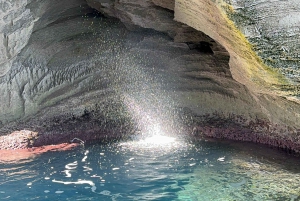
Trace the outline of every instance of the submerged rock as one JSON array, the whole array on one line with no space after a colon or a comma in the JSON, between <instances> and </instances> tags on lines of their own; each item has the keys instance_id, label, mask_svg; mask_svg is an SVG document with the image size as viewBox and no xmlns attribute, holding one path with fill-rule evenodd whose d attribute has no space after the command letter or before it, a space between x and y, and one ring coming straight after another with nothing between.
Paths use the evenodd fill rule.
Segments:
<instances>
[{"instance_id":1,"label":"submerged rock","mask_svg":"<svg viewBox=\"0 0 300 201\"><path fill-rule=\"evenodd\" d=\"M72 143L61 143L63 144L51 145L44 146L38 147L27 148L8 150L10 149L0 150L0 163L14 163L26 160L31 159L43 153L50 151L63 151L70 150L78 146L80 144Z\"/></svg>"}]
</instances>

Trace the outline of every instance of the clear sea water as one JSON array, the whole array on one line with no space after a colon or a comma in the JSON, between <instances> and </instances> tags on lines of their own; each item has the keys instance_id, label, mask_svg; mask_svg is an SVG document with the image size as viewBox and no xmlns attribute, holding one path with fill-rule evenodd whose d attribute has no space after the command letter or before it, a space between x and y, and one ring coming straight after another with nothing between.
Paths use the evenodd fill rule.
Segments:
<instances>
[{"instance_id":1,"label":"clear sea water","mask_svg":"<svg viewBox=\"0 0 300 201\"><path fill-rule=\"evenodd\" d=\"M47 152L32 159L0 164L0 200L10 200L14 201L23 200L99 200L103 201L110 200L123 201L140 200L175 201L184 200L189 201L228 200L300 200L300 158L279 150L253 144L203 140L195 142L190 142L169 137L155 136L147 139L132 141L80 146L72 150L59 152Z\"/></svg>"}]
</instances>

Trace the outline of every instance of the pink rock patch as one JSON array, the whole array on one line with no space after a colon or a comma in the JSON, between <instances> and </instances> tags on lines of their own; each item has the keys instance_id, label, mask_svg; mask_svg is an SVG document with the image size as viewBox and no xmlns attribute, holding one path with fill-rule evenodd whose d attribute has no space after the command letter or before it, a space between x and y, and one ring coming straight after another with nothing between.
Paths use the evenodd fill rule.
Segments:
<instances>
[{"instance_id":1,"label":"pink rock patch","mask_svg":"<svg viewBox=\"0 0 300 201\"><path fill-rule=\"evenodd\" d=\"M66 143L61 143L63 144L52 145L48 145L39 147L35 147L22 149L4 150L0 150L0 162L16 162L21 160L33 158L43 153L50 151L62 151L69 150L73 148L78 146L80 144L74 143L70 143L72 144Z\"/></svg>"}]
</instances>

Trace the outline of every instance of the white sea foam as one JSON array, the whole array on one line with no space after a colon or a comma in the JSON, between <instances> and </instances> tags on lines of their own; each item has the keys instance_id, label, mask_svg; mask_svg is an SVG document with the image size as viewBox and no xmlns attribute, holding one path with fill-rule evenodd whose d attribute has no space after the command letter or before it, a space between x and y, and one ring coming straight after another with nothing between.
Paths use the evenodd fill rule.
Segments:
<instances>
[{"instance_id":1,"label":"white sea foam","mask_svg":"<svg viewBox=\"0 0 300 201\"><path fill-rule=\"evenodd\" d=\"M84 156L82 160L82 162L85 162L87 158L87 156Z\"/></svg>"},{"instance_id":2,"label":"white sea foam","mask_svg":"<svg viewBox=\"0 0 300 201\"><path fill-rule=\"evenodd\" d=\"M57 183L61 183L66 185L73 184L89 184L91 186L95 186L95 183L93 181L87 180L79 180L74 182L72 181L60 181L53 179L52 182Z\"/></svg>"},{"instance_id":3,"label":"white sea foam","mask_svg":"<svg viewBox=\"0 0 300 201\"><path fill-rule=\"evenodd\" d=\"M111 192L107 190L104 190L99 193L100 194L109 196L111 193Z\"/></svg>"},{"instance_id":4,"label":"white sea foam","mask_svg":"<svg viewBox=\"0 0 300 201\"><path fill-rule=\"evenodd\" d=\"M217 161L224 162L225 158L225 156L223 157L221 157L217 159Z\"/></svg>"},{"instance_id":5,"label":"white sea foam","mask_svg":"<svg viewBox=\"0 0 300 201\"><path fill-rule=\"evenodd\" d=\"M87 166L83 166L85 172L86 171L92 171L93 169Z\"/></svg>"},{"instance_id":6,"label":"white sea foam","mask_svg":"<svg viewBox=\"0 0 300 201\"><path fill-rule=\"evenodd\" d=\"M74 163L70 163L66 165L65 164L65 168L70 170L75 169L77 168L78 162L76 161L72 162Z\"/></svg>"},{"instance_id":7,"label":"white sea foam","mask_svg":"<svg viewBox=\"0 0 300 201\"><path fill-rule=\"evenodd\" d=\"M92 192L95 192L97 188L95 187L97 186L92 186L91 188Z\"/></svg>"}]
</instances>

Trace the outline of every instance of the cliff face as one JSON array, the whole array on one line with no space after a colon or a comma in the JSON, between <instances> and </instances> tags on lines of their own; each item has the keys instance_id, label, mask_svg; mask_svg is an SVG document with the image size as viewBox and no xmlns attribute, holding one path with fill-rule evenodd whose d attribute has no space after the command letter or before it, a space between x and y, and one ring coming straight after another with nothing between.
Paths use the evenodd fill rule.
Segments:
<instances>
[{"instance_id":1,"label":"cliff face","mask_svg":"<svg viewBox=\"0 0 300 201\"><path fill-rule=\"evenodd\" d=\"M39 132L40 136L35 145L49 144L68 141L77 136L87 140L118 137L136 132L172 132L202 134L215 137L261 142L299 151L298 145L300 114L299 104L281 96L292 94L282 90L284 85L292 89L296 86L278 72L263 64L238 28L229 20L237 14L240 2L232 2L237 11L230 10L229 18L224 12L231 8L227 3L204 0L162 0L135 1L131 0L72 0L46 1L33 0L29 1L0 1L1 16L0 33L1 68L0 89L0 109L1 133L6 134L14 130L25 128ZM244 33L247 26L239 25ZM292 97L297 100L295 91Z\"/></svg>"},{"instance_id":2,"label":"cliff face","mask_svg":"<svg viewBox=\"0 0 300 201\"><path fill-rule=\"evenodd\" d=\"M65 29L55 30L55 28L44 32L46 34L39 35L41 30L49 30L49 27L67 19L70 18L80 17L91 10L84 1L73 0L75 1L63 1L1 1L1 15L3 15L0 27L0 35L3 39L0 43L1 56L0 64L1 72L0 85L1 95L0 100L1 104L0 111L0 121L4 124L11 121L22 118L34 113L39 110L39 102L34 97L37 91L39 95L45 96L49 86L55 87L56 83L49 80L44 81L51 78L51 73L47 67L47 63L54 52L64 48L56 42L66 37L82 33L88 29L79 27L75 29L76 21L70 21L71 33ZM56 51L50 51L46 47L51 45ZM34 32L38 34L31 34Z\"/></svg>"},{"instance_id":3,"label":"cliff face","mask_svg":"<svg viewBox=\"0 0 300 201\"><path fill-rule=\"evenodd\" d=\"M26 9L27 1L0 1L0 17L1 21L0 32L1 30L0 39L0 76L5 75L9 70L12 64L14 59L17 55L27 43L31 35L34 23L34 19L29 9Z\"/></svg>"},{"instance_id":4,"label":"cliff face","mask_svg":"<svg viewBox=\"0 0 300 201\"><path fill-rule=\"evenodd\" d=\"M295 82L299 84L300 79L299 78L300 73L299 70L300 53L299 49L300 39L299 29L300 25L300 2L296 0L284 1L277 1L258 0L243 1L236 0L229 2L232 9L228 14L229 16L236 24L254 46L257 53L267 64L279 69L280 72Z\"/></svg>"}]
</instances>

